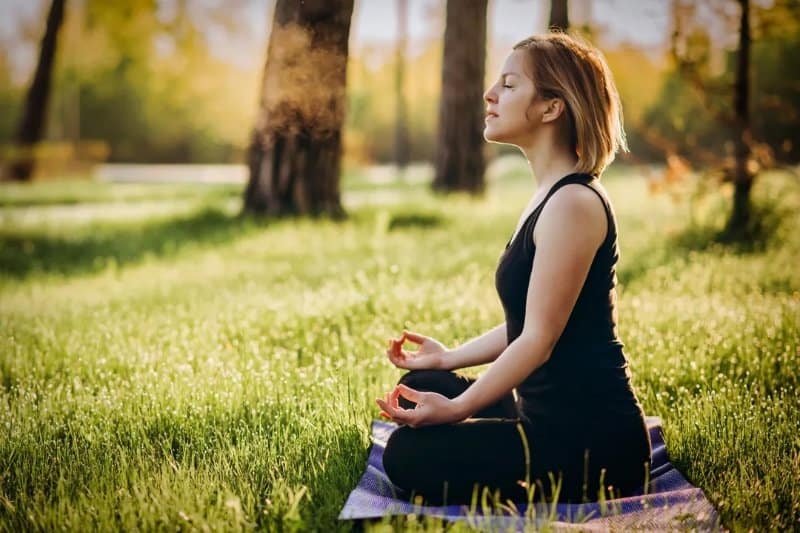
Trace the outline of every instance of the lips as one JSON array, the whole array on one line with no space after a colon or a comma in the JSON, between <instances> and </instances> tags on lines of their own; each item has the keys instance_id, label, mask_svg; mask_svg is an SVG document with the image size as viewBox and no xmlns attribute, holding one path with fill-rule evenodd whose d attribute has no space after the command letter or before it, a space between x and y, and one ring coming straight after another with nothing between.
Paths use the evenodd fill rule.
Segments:
<instances>
[{"instance_id":1,"label":"lips","mask_svg":"<svg viewBox=\"0 0 800 533\"><path fill-rule=\"evenodd\" d=\"M487 112L485 118L488 119L493 117L497 117L498 116L497 113L493 112Z\"/></svg>"}]
</instances>

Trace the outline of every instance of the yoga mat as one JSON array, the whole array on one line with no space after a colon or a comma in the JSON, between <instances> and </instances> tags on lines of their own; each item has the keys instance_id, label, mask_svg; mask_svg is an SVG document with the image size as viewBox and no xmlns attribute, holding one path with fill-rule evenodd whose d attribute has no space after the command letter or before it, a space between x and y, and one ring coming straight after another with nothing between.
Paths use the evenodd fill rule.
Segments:
<instances>
[{"instance_id":1,"label":"yoga mat","mask_svg":"<svg viewBox=\"0 0 800 533\"><path fill-rule=\"evenodd\" d=\"M669 461L661 429L661 420L657 417L646 417L652 448L650 481L645 495L606 500L604 505L596 502L579 504L534 504L530 510L526 504L517 504L515 509L483 515L464 505L424 506L408 502L408 495L390 482L383 469L382 456L387 440L398 425L389 422L374 420L371 429L372 444L365 471L357 486L350 494L339 516L339 520L376 519L391 515L424 515L452 521L461 520L481 529L520 529L547 522L558 528L576 528L579 523L581 530L625 530L629 529L662 530L720 530L718 514L700 489L691 485Z\"/></svg>"}]
</instances>

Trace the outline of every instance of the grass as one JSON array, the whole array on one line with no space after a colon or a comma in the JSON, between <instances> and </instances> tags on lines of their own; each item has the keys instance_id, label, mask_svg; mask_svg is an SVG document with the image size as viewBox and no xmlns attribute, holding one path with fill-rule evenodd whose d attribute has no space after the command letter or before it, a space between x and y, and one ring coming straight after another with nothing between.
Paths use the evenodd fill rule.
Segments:
<instances>
[{"instance_id":1,"label":"grass","mask_svg":"<svg viewBox=\"0 0 800 533\"><path fill-rule=\"evenodd\" d=\"M35 181L31 183L5 182L0 187L0 208L23 208L49 206L97 204L118 204L132 202L145 202L172 201L189 199L217 201L227 198L240 198L243 192L244 185L222 182L200 183L152 183L93 181L89 175L75 179ZM390 191L405 192L420 189L420 181L427 179L428 165L413 164L409 167L403 180L391 180L395 175L394 167L349 167L345 169L342 178L342 188L348 191ZM147 177L146 168L140 171ZM198 165L202 171L204 166Z\"/></svg>"},{"instance_id":2,"label":"grass","mask_svg":"<svg viewBox=\"0 0 800 533\"><path fill-rule=\"evenodd\" d=\"M0 188L0 207L28 207L52 205L73 205L97 203L116 203L142 201L174 200L188 198L206 197L213 200L241 195L241 185L224 184L140 183L120 183L91 181L87 178L74 180L38 181L29 184L5 183Z\"/></svg>"},{"instance_id":3,"label":"grass","mask_svg":"<svg viewBox=\"0 0 800 533\"><path fill-rule=\"evenodd\" d=\"M0 530L212 529L321 530L350 529L335 519L366 461L369 421L378 415L372 399L393 385L400 374L383 359L384 340L408 326L453 344L467 340L503 320L493 283L494 265L531 190L521 171L497 180L484 200L435 198L422 187L404 184L389 204L360 203L345 222L294 220L262 222L236 217L228 207L232 194L203 197L196 210L171 216L146 214L113 221L97 218L37 223L37 209L46 210L58 196L38 201L36 190L27 191L27 222L4 221L0 240ZM797 529L800 518L800 274L800 187L783 174L764 175L754 191L759 207L777 213L755 246L731 246L717 242L726 202L723 191L687 204L647 195L644 181L620 171L607 180L621 226L620 330L646 414L661 416L672 461L705 492L719 510L724 526L735 531ZM445 527L406 518L375 525L375 529ZM94 184L84 183L65 195L65 200L95 196ZM178 203L192 194L159 199ZM149 201L145 193L124 202Z\"/></svg>"}]
</instances>

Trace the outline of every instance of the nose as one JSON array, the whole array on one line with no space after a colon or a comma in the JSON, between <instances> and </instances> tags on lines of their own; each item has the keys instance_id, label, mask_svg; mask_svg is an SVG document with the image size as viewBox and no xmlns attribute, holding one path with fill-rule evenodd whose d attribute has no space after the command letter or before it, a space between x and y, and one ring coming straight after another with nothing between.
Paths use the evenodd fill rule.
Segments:
<instances>
[{"instance_id":1,"label":"nose","mask_svg":"<svg viewBox=\"0 0 800 533\"><path fill-rule=\"evenodd\" d=\"M495 88L493 84L490 88L486 90L483 96L484 100L488 103L496 103L497 101L496 95L494 91Z\"/></svg>"}]
</instances>

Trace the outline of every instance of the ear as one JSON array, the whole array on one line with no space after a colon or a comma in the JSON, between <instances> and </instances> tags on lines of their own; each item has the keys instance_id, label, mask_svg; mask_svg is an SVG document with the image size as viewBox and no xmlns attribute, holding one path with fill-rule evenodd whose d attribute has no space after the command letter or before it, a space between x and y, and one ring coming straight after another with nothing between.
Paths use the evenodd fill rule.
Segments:
<instances>
[{"instance_id":1,"label":"ear","mask_svg":"<svg viewBox=\"0 0 800 533\"><path fill-rule=\"evenodd\" d=\"M542 122L547 123L555 121L566 112L566 105L563 99L559 98L552 98L545 101L547 102L542 116Z\"/></svg>"}]
</instances>

